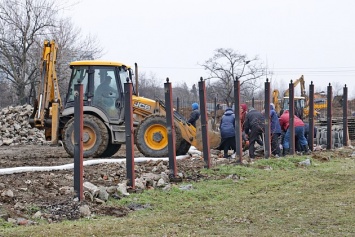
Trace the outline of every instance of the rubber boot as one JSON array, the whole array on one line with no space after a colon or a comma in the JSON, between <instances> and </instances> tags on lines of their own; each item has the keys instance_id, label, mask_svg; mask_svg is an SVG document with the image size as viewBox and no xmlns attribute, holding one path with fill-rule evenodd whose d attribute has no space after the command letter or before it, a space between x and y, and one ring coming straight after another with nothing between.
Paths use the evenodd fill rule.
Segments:
<instances>
[{"instance_id":1,"label":"rubber boot","mask_svg":"<svg viewBox=\"0 0 355 237\"><path fill-rule=\"evenodd\" d=\"M309 149L308 145L304 145L302 146L303 154L308 155L312 154L311 153L310 149Z\"/></svg>"}]
</instances>

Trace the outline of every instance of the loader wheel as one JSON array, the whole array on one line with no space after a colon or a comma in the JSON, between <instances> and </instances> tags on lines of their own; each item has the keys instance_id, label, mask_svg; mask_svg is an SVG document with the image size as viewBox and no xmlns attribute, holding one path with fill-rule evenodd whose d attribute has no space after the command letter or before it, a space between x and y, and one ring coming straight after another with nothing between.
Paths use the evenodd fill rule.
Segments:
<instances>
[{"instance_id":1,"label":"loader wheel","mask_svg":"<svg viewBox=\"0 0 355 237\"><path fill-rule=\"evenodd\" d=\"M189 150L191 146L191 144L185 140L183 139L180 144L179 147L176 148L176 155L183 155L187 154L187 153Z\"/></svg>"},{"instance_id":2,"label":"loader wheel","mask_svg":"<svg viewBox=\"0 0 355 237\"><path fill-rule=\"evenodd\" d=\"M101 156L102 157L111 157L116 153L117 153L120 148L121 148L121 144L108 144L108 146L106 150L105 150Z\"/></svg>"},{"instance_id":3,"label":"loader wheel","mask_svg":"<svg viewBox=\"0 0 355 237\"><path fill-rule=\"evenodd\" d=\"M136 135L136 145L140 152L144 155L148 157L168 157L168 136L166 120L165 116L153 115L155 116L150 116L143 120L141 124L137 127L135 135ZM183 139L182 138L181 133L179 127L175 126L176 144L180 144ZM178 148L178 146L175 147Z\"/></svg>"},{"instance_id":4,"label":"loader wheel","mask_svg":"<svg viewBox=\"0 0 355 237\"><path fill-rule=\"evenodd\" d=\"M104 123L98 118L92 115L84 114L83 121L83 155L85 158L92 157L101 157L107 149L109 141L109 137L108 130ZM65 149L69 155L74 156L74 118L71 118L66 124L63 130L63 144Z\"/></svg>"}]
</instances>

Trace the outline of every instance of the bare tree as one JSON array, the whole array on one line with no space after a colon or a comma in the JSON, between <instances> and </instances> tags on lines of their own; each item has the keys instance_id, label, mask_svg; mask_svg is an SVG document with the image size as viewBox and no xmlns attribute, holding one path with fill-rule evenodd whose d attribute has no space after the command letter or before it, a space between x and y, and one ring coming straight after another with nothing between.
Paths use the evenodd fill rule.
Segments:
<instances>
[{"instance_id":1,"label":"bare tree","mask_svg":"<svg viewBox=\"0 0 355 237\"><path fill-rule=\"evenodd\" d=\"M71 61L87 59L93 59L101 56L103 51L96 38L90 35L85 37L81 35L80 29L74 27L70 18L59 18L58 13L65 10L67 6L69 6L67 2L51 0L0 0L0 73L4 74L4 79L10 82L16 93L17 103L25 103L27 96L28 90L31 97L36 97L35 85L40 75L41 55L43 47L43 43L45 39L50 40L54 39L57 43L58 47L56 66L60 90L62 94L66 93L70 72L68 66Z\"/></svg>"},{"instance_id":2,"label":"bare tree","mask_svg":"<svg viewBox=\"0 0 355 237\"><path fill-rule=\"evenodd\" d=\"M215 50L214 56L201 65L208 71L210 76L205 79L219 79L215 82L210 84L214 92L218 94L218 97L222 99L228 106L232 106L234 99L234 81L237 77L241 83L241 95L244 99L248 99L260 85L258 79L265 75L265 70L259 61L258 57L248 58L247 55L238 53L232 49L219 48Z\"/></svg>"},{"instance_id":3,"label":"bare tree","mask_svg":"<svg viewBox=\"0 0 355 237\"><path fill-rule=\"evenodd\" d=\"M2 78L0 73L0 93L1 95L0 104L0 108L2 108L6 106L12 105L13 103L14 98L13 97L14 91L11 87L9 83L9 81L3 80L1 78Z\"/></svg>"},{"instance_id":4,"label":"bare tree","mask_svg":"<svg viewBox=\"0 0 355 237\"><path fill-rule=\"evenodd\" d=\"M164 100L164 95L163 82L159 84L155 74L151 73L148 77L145 72L141 72L143 73L139 73L138 80L139 78L139 95L147 98L154 99L159 99Z\"/></svg>"},{"instance_id":5,"label":"bare tree","mask_svg":"<svg viewBox=\"0 0 355 237\"><path fill-rule=\"evenodd\" d=\"M97 38L91 35L86 36L82 36L80 28L75 27L70 18L65 18L57 20L56 27L51 29L51 33L52 37L56 42L58 46L57 58L56 65L56 69L61 96L64 101L67 91L71 72L69 66L70 62L78 60L92 60L101 57L103 50L98 41Z\"/></svg>"},{"instance_id":6,"label":"bare tree","mask_svg":"<svg viewBox=\"0 0 355 237\"><path fill-rule=\"evenodd\" d=\"M343 89L344 85L343 85L339 82L333 82L332 85L333 95L336 96L342 95L343 91Z\"/></svg>"},{"instance_id":7,"label":"bare tree","mask_svg":"<svg viewBox=\"0 0 355 237\"><path fill-rule=\"evenodd\" d=\"M186 107L190 108L191 104L195 102L198 102L198 100L195 100L193 95L190 91L189 87L187 86L186 82L176 83L173 82L172 85L173 89L172 93L174 102L176 99L176 102L178 97L179 99L180 107Z\"/></svg>"},{"instance_id":8,"label":"bare tree","mask_svg":"<svg viewBox=\"0 0 355 237\"><path fill-rule=\"evenodd\" d=\"M192 89L190 91L193 95L193 100L197 101L198 99L198 92L196 86L196 84L193 84Z\"/></svg>"},{"instance_id":9,"label":"bare tree","mask_svg":"<svg viewBox=\"0 0 355 237\"><path fill-rule=\"evenodd\" d=\"M38 61L34 60L30 55L34 45L39 37L48 33L48 29L54 26L57 13L59 8L54 1L44 0L28 0L24 1L16 0L0 0L0 70L6 75L5 79L11 82L15 88L17 97L19 103L24 103L26 98L25 93L26 86L30 84L33 79L38 76Z\"/></svg>"}]
</instances>

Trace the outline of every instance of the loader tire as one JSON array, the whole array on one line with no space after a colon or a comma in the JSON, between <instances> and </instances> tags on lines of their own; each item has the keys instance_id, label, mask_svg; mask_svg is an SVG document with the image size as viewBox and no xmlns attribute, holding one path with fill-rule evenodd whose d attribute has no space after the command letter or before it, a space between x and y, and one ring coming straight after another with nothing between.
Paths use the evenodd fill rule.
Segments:
<instances>
[{"instance_id":1,"label":"loader tire","mask_svg":"<svg viewBox=\"0 0 355 237\"><path fill-rule=\"evenodd\" d=\"M104 123L98 118L92 115L84 114L83 119L83 154L84 158L93 157L97 158L102 156L108 147L109 139L109 135L108 130ZM71 118L66 124L63 130L63 145L67 153L73 157L74 157L74 118Z\"/></svg>"},{"instance_id":2,"label":"loader tire","mask_svg":"<svg viewBox=\"0 0 355 237\"><path fill-rule=\"evenodd\" d=\"M111 157L117 153L121 147L121 144L108 144L108 146L106 150L105 150L101 156L102 157Z\"/></svg>"},{"instance_id":3,"label":"loader tire","mask_svg":"<svg viewBox=\"0 0 355 237\"><path fill-rule=\"evenodd\" d=\"M179 146L180 147L177 147L176 151L176 155L183 155L187 154L187 153L189 150L191 146L191 144L185 140L182 140Z\"/></svg>"},{"instance_id":4,"label":"loader tire","mask_svg":"<svg viewBox=\"0 0 355 237\"><path fill-rule=\"evenodd\" d=\"M168 134L166 121L166 117L157 115L146 117L136 129L135 137L136 145L138 149L144 156L151 157L168 157ZM183 139L181 135L180 129L175 125L176 144L180 144ZM178 148L178 146L175 147Z\"/></svg>"}]
</instances>

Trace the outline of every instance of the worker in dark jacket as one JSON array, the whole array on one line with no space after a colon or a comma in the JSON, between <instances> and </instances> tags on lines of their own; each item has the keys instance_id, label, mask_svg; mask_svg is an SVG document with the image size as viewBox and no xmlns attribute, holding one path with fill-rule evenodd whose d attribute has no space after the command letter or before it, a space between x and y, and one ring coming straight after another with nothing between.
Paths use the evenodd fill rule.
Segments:
<instances>
[{"instance_id":1,"label":"worker in dark jacket","mask_svg":"<svg viewBox=\"0 0 355 237\"><path fill-rule=\"evenodd\" d=\"M275 107L273 103L271 103L270 106L270 121L271 139L271 148L272 154L276 157L277 157L281 156L280 151L279 137L281 134L281 128L278 116L276 110L275 112Z\"/></svg>"},{"instance_id":2,"label":"worker in dark jacket","mask_svg":"<svg viewBox=\"0 0 355 237\"><path fill-rule=\"evenodd\" d=\"M249 139L249 157L252 159L256 158L254 153L255 151L255 142L262 146L264 144L263 143L260 139L261 136L264 131L264 122L265 118L263 114L260 112L251 107L248 112L246 116L245 124L244 125L244 130L247 135L248 135Z\"/></svg>"},{"instance_id":3,"label":"worker in dark jacket","mask_svg":"<svg viewBox=\"0 0 355 237\"><path fill-rule=\"evenodd\" d=\"M305 123L304 130L304 134L306 139L307 139L308 145L310 148L311 142L311 138L309 136L310 128L309 123ZM314 136L313 138L316 138L317 134L317 128L314 126L313 132ZM300 144L298 140L296 138L296 145L297 143ZM299 150L302 151L302 149Z\"/></svg>"},{"instance_id":4,"label":"worker in dark jacket","mask_svg":"<svg viewBox=\"0 0 355 237\"><path fill-rule=\"evenodd\" d=\"M232 109L231 108L227 108L224 113L221 119L220 126L219 125L221 136L221 142L218 148L216 149L221 150L225 151L224 152L224 158L229 158L228 153L229 149L233 150L234 151L236 150L235 131L235 115Z\"/></svg>"},{"instance_id":5,"label":"worker in dark jacket","mask_svg":"<svg viewBox=\"0 0 355 237\"><path fill-rule=\"evenodd\" d=\"M189 123L195 127L196 127L196 122L199 118L200 116L199 105L197 103L193 103L192 106L192 111L190 115L190 117L188 121L188 123Z\"/></svg>"}]
</instances>

